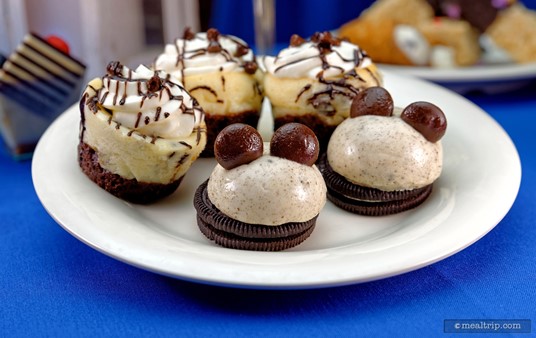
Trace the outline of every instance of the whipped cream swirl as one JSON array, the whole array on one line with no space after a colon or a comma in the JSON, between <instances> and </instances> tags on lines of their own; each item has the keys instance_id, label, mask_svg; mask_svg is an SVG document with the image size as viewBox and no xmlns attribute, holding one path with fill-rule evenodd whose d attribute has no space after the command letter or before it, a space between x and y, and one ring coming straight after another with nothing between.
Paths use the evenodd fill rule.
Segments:
<instances>
[{"instance_id":1,"label":"whipped cream swirl","mask_svg":"<svg viewBox=\"0 0 536 338\"><path fill-rule=\"evenodd\" d=\"M215 29L210 29L206 32L194 33L187 29L184 34L183 38L175 40L173 44L167 44L162 54L157 57L154 65L155 69L162 69L176 77L183 83L186 76L217 72L245 71L251 74L255 72L257 68L255 57L247 43L235 36L221 34Z\"/></svg>"},{"instance_id":2,"label":"whipped cream swirl","mask_svg":"<svg viewBox=\"0 0 536 338\"><path fill-rule=\"evenodd\" d=\"M102 78L103 86L97 94L97 104L112 114L112 119L121 125L149 136L173 139L187 137L204 121L204 112L193 97L180 85L178 80L162 71L153 71L142 65L134 71L122 65L118 62L112 62L107 66L108 74Z\"/></svg>"},{"instance_id":3,"label":"whipped cream swirl","mask_svg":"<svg viewBox=\"0 0 536 338\"><path fill-rule=\"evenodd\" d=\"M357 46L353 44L331 36L329 32L315 33L310 40L306 41L296 36L292 36L290 46L282 50L276 57L270 56L266 56L263 60L264 66L269 73L277 77L300 78L327 78L340 76L357 68L364 68L369 66L372 62L366 53Z\"/></svg>"}]
</instances>

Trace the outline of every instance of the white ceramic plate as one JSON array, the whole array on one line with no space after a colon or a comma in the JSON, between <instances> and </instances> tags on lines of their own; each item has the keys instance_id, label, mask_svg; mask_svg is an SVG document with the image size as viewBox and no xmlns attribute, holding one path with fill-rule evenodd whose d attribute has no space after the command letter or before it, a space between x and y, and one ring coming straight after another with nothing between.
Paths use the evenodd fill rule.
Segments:
<instances>
[{"instance_id":1,"label":"white ceramic plate","mask_svg":"<svg viewBox=\"0 0 536 338\"><path fill-rule=\"evenodd\" d=\"M210 173L215 163L213 159L201 159L196 162L177 191L169 198L150 206L137 206L122 201L103 191L82 174L78 167L76 152L79 118L77 106L69 109L50 127L40 141L34 155L32 173L36 191L45 208L62 227L84 243L112 257L140 268L176 278L218 285L253 288L310 288L342 285L379 279L411 271L438 261L459 251L478 240L499 223L514 202L519 188L521 172L518 154L510 139L497 123L484 112L463 98L440 87L418 80L405 78L385 72L386 87L392 92L396 104L402 106L416 100L430 100L443 108L448 118L448 131L443 139L445 159L444 170L430 198L417 209L397 215L376 218L359 216L338 209L329 202L319 216L316 229L308 240L293 249L282 252L254 252L226 249L212 244L198 231L192 200L194 190ZM270 115L263 115L262 121L265 134Z\"/></svg>"},{"instance_id":2,"label":"white ceramic plate","mask_svg":"<svg viewBox=\"0 0 536 338\"><path fill-rule=\"evenodd\" d=\"M516 89L529 83L536 80L536 63L530 63L528 64L494 64L455 68L440 68L390 65L384 64L378 65L381 69L407 76L413 76L434 82L460 93L466 93L470 91L481 91L487 93L497 93Z\"/></svg>"}]
</instances>

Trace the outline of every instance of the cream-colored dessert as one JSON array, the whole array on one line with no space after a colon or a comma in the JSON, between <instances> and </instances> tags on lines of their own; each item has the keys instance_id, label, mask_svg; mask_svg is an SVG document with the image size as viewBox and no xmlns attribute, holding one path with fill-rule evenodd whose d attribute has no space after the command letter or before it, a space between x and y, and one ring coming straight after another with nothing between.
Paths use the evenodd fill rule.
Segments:
<instances>
[{"instance_id":1,"label":"cream-colored dessert","mask_svg":"<svg viewBox=\"0 0 536 338\"><path fill-rule=\"evenodd\" d=\"M328 199L342 209L359 214L373 216L389 215L415 208L426 200L432 191L433 184L441 175L443 160L443 152L441 140L446 131L447 121L440 108L429 102L414 102L403 109L395 108L391 95L383 87L371 87L360 93L352 102L351 117L339 125L331 137L326 154L318 163L326 182Z\"/></svg>"},{"instance_id":2,"label":"cream-colored dessert","mask_svg":"<svg viewBox=\"0 0 536 338\"><path fill-rule=\"evenodd\" d=\"M500 12L496 20L486 29L486 34L493 42L496 45L508 54L515 62L522 63L536 62L536 11L529 10L521 4L516 4Z\"/></svg>"},{"instance_id":3,"label":"cream-colored dessert","mask_svg":"<svg viewBox=\"0 0 536 338\"><path fill-rule=\"evenodd\" d=\"M420 32L415 29L418 24L433 19L434 15L432 7L428 5L427 0L380 0L375 2L355 19L341 26L339 30L340 37L347 39L351 42L358 45L365 50L376 63L408 65L426 65L428 61L429 49L428 44Z\"/></svg>"},{"instance_id":4,"label":"cream-colored dessert","mask_svg":"<svg viewBox=\"0 0 536 338\"><path fill-rule=\"evenodd\" d=\"M395 109L393 116L378 116L368 115L347 119L334 132L329 144L327 154L329 163L333 170L343 176L352 183L362 186L375 188L385 191L394 191L421 188L434 182L441 175L443 154L441 141L431 143L420 133L400 118L401 109Z\"/></svg>"},{"instance_id":5,"label":"cream-colored dessert","mask_svg":"<svg viewBox=\"0 0 536 338\"><path fill-rule=\"evenodd\" d=\"M164 70L179 79L184 86L203 108L206 114L206 122L209 135L205 154L211 155L213 150L213 143L216 136L225 126L234 123L245 123L256 127L259 119L263 96L261 88L262 73L258 68L255 56L247 43L235 36L220 34L216 29L211 29L206 32L194 33L186 29L183 39L177 39L171 44L166 45L164 52L157 57L154 63L154 68Z\"/></svg>"},{"instance_id":6,"label":"cream-colored dessert","mask_svg":"<svg viewBox=\"0 0 536 338\"><path fill-rule=\"evenodd\" d=\"M266 96L270 99L276 129L283 124L290 122L299 122L308 126L316 133L322 147L335 127L348 117L352 99L363 88L382 85L382 77L375 65L365 52L357 46L334 37L328 32L314 34L310 40L306 41L298 36L294 35L288 48L283 49L277 56L265 56L263 62L266 72L264 79L264 87Z\"/></svg>"},{"instance_id":7,"label":"cream-colored dessert","mask_svg":"<svg viewBox=\"0 0 536 338\"><path fill-rule=\"evenodd\" d=\"M247 165L239 166L231 170L227 170L218 164L213 171L208 182L208 195L213 204L227 216L245 223L273 226L291 222L305 222L317 216L325 203L326 188L321 174L315 166L308 166L289 160L269 155L269 145L265 143L265 154Z\"/></svg>"},{"instance_id":8,"label":"cream-colored dessert","mask_svg":"<svg viewBox=\"0 0 536 338\"><path fill-rule=\"evenodd\" d=\"M108 74L103 77L92 80L84 91L80 106L82 115L80 131L80 144L89 147L98 156L98 164L104 171L134 183L168 185L179 181L185 174L204 148L206 143L206 133L203 110L181 85L171 76L162 71L154 71L142 66L133 71L115 61L108 66Z\"/></svg>"},{"instance_id":9,"label":"cream-colored dessert","mask_svg":"<svg viewBox=\"0 0 536 338\"><path fill-rule=\"evenodd\" d=\"M478 32L466 21L447 19L449 18L435 18L437 19L422 22L417 27L432 48L426 64L437 67L469 66L477 63L481 55ZM448 49L448 57L443 56L438 58L438 51Z\"/></svg>"},{"instance_id":10,"label":"cream-colored dessert","mask_svg":"<svg viewBox=\"0 0 536 338\"><path fill-rule=\"evenodd\" d=\"M209 239L224 247L239 249L270 251L284 250L295 246L307 239L315 228L317 218L326 201L326 187L322 175L314 164L319 156L319 143L312 130L302 124L289 123L275 131L270 143L263 143L262 138L257 130L250 126L242 124L233 124L223 129L216 139L215 148L215 158L218 163L207 181L199 186L194 197L194 206L197 212L197 223L202 233Z\"/></svg>"}]
</instances>

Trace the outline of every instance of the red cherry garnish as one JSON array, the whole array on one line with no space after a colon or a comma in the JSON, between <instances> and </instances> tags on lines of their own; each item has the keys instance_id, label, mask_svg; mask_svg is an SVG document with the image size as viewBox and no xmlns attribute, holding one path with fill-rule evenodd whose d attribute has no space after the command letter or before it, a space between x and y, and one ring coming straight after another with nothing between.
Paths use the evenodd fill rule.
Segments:
<instances>
[{"instance_id":1,"label":"red cherry garnish","mask_svg":"<svg viewBox=\"0 0 536 338\"><path fill-rule=\"evenodd\" d=\"M66 54L70 54L70 49L68 44L62 39L60 37L53 35L49 35L45 40L51 45L62 52Z\"/></svg>"}]
</instances>

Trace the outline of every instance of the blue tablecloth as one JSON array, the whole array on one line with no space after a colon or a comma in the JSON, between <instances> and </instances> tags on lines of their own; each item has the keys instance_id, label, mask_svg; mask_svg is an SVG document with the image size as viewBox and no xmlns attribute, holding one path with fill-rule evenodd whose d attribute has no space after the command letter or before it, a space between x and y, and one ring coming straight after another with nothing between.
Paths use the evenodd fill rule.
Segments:
<instances>
[{"instance_id":1,"label":"blue tablecloth","mask_svg":"<svg viewBox=\"0 0 536 338\"><path fill-rule=\"evenodd\" d=\"M518 197L510 211L497 227L479 241L454 256L416 271L369 283L328 289L293 291L263 291L234 289L196 284L161 276L121 263L94 250L75 239L54 222L41 205L34 191L30 171L31 161L14 162L0 142L0 179L2 190L0 197L0 336L13 337L36 336L102 336L106 337L169 336L226 336L241 337L255 335L260 337L285 336L424 336L444 336L444 319L532 319L532 333L536 332L536 202L534 191L536 187L536 83L517 92L492 95L475 94L468 97L500 123L514 141L522 161L523 177Z\"/></svg>"}]
</instances>

